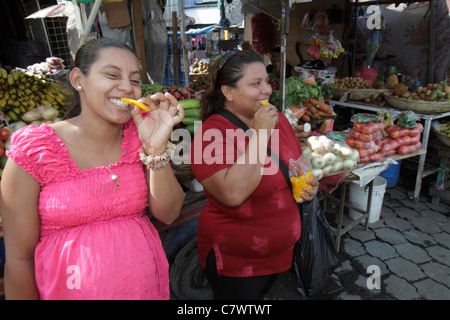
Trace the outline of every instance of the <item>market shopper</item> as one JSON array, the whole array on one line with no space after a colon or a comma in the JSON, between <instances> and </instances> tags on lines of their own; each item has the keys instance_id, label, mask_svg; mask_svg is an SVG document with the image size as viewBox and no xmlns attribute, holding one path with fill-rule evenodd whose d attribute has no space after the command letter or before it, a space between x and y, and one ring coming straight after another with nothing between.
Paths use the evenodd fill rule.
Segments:
<instances>
[{"instance_id":1,"label":"market shopper","mask_svg":"<svg viewBox=\"0 0 450 320\"><path fill-rule=\"evenodd\" d=\"M121 98L137 99L141 97L140 80L140 66L134 52L123 43L109 39L94 39L80 48L76 56L74 69L70 72L70 82L74 90L74 103L63 121L50 125L28 126L14 133L8 161L2 177L1 194L1 206L6 251L5 292L8 299L169 299L168 263L158 234L146 214L147 206L154 217L165 223L171 223L179 214L184 198L183 192L168 162L156 157L162 154L170 157L172 146L168 142L173 126L182 120L184 112L172 95L159 93L139 100L150 108L151 112L141 112L139 108L121 102ZM153 98L161 101L157 108Z\"/></svg>"},{"instance_id":2,"label":"market shopper","mask_svg":"<svg viewBox=\"0 0 450 320\"><path fill-rule=\"evenodd\" d=\"M291 191L275 160L267 155L267 147L278 151L279 159L289 166L289 160L298 160L302 153L301 146L286 117L272 105L260 105L269 100L272 90L268 82L268 76L261 56L252 50L242 51L232 51L226 54L213 66L211 74L212 85L202 98L201 109L202 125L195 134L191 149L191 168L198 181L203 185L208 201L199 219L197 242L200 263L212 288L215 299L260 299L269 290L277 275L291 268L294 246L301 234L301 223L298 208ZM250 137L222 115L225 109L245 124L253 133ZM301 197L310 202L318 190L318 182L315 178L309 182L314 187Z\"/></svg>"},{"instance_id":3,"label":"market shopper","mask_svg":"<svg viewBox=\"0 0 450 320\"><path fill-rule=\"evenodd\" d=\"M281 48L277 46L272 49L269 54L270 62L271 63L266 66L266 69L267 73L273 74L275 76L279 78L280 78L281 74ZM286 63L285 77L288 78L292 76L297 76L299 75L289 63Z\"/></svg>"}]
</instances>

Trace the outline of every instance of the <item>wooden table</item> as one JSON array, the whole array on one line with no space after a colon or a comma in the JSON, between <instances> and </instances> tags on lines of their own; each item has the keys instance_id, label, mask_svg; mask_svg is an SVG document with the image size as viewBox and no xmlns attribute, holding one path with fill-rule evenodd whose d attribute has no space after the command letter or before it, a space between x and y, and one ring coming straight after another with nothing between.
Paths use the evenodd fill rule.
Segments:
<instances>
[{"instance_id":1,"label":"wooden table","mask_svg":"<svg viewBox=\"0 0 450 320\"><path fill-rule=\"evenodd\" d=\"M339 207L338 211L337 228L332 227L335 237L337 251L339 251L341 237L360 223L365 220L365 231L368 227L369 217L372 201L372 194L374 179L373 179L366 185L368 189L367 205L365 209L358 208L346 201L347 186L353 181L358 181L359 177L352 172L347 172L343 180L337 189L329 194L325 193L320 199L324 203L323 208L326 210L327 201L331 201L337 203ZM362 215L348 225L343 228L343 220L345 207L360 212ZM396 154L388 158L395 160L399 160L419 156L426 154L426 150L421 149L415 152L405 155L400 155ZM374 163L372 162L362 164L358 164L356 168L363 168L368 165ZM340 196L338 199L332 194L337 190L340 190ZM384 158L379 161L380 163L387 158Z\"/></svg>"}]
</instances>

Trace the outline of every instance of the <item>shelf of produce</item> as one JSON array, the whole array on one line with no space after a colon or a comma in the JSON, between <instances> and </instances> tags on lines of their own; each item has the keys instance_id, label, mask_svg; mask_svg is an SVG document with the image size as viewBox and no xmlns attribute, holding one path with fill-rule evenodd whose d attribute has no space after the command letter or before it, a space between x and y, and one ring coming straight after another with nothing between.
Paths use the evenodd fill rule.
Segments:
<instances>
[{"instance_id":1,"label":"shelf of produce","mask_svg":"<svg viewBox=\"0 0 450 320\"><path fill-rule=\"evenodd\" d=\"M444 112L439 114L426 114L416 113L424 123L424 129L422 133L422 148L413 156L420 156L416 178L415 191L414 189L413 199L414 203L418 202L420 194L422 179L436 172L435 168L428 171L424 171L425 162L426 158L426 154L432 121L438 119L450 116L450 112ZM335 100L331 100L330 106L348 107L349 108L371 111L377 113L384 108L385 113L390 113L392 114L404 112L405 110L392 107L389 105L379 105L357 101L353 102L344 102ZM411 158L411 155L407 156Z\"/></svg>"}]
</instances>

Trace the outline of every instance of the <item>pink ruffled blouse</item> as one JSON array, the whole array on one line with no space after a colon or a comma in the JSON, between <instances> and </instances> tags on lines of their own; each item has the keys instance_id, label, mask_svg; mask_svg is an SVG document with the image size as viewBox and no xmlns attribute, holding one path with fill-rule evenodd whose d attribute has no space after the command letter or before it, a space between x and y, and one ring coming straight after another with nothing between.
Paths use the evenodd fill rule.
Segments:
<instances>
[{"instance_id":1,"label":"pink ruffled blouse","mask_svg":"<svg viewBox=\"0 0 450 320\"><path fill-rule=\"evenodd\" d=\"M39 199L40 231L40 239L35 251L35 276L41 299L170 299L168 264L158 233L145 214L148 198L148 190L142 164L138 156L138 149L141 145L134 122L131 118L124 126L122 147L123 153L118 162L109 166L112 173L118 176L119 188L111 178L111 174L107 167L98 167L80 170L71 158L67 148L49 125L43 123L40 127L28 126L14 133L11 140L12 148L7 154L14 162L30 174L41 184L41 190Z\"/></svg>"}]
</instances>

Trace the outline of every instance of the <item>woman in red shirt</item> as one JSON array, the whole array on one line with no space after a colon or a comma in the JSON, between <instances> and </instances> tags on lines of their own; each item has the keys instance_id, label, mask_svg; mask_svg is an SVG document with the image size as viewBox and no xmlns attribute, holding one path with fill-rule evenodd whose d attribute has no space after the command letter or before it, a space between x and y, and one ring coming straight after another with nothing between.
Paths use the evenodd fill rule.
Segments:
<instances>
[{"instance_id":1,"label":"woman in red shirt","mask_svg":"<svg viewBox=\"0 0 450 320\"><path fill-rule=\"evenodd\" d=\"M203 122L194 137L191 150L191 168L198 181L203 185L208 201L199 219L197 247L200 261L216 299L260 299L268 290L278 274L291 268L294 246L301 234L301 223L297 205L290 189L274 158L267 155L267 146L288 166L290 159L296 160L302 155L301 146L291 126L285 116L272 105L260 105L267 102L272 92L262 57L254 51L231 51L224 55L212 68L212 85L201 101L201 115ZM249 128L245 133L219 113L229 111ZM318 182L315 178L309 182L313 187L303 199L309 202L318 191Z\"/></svg>"}]
</instances>

